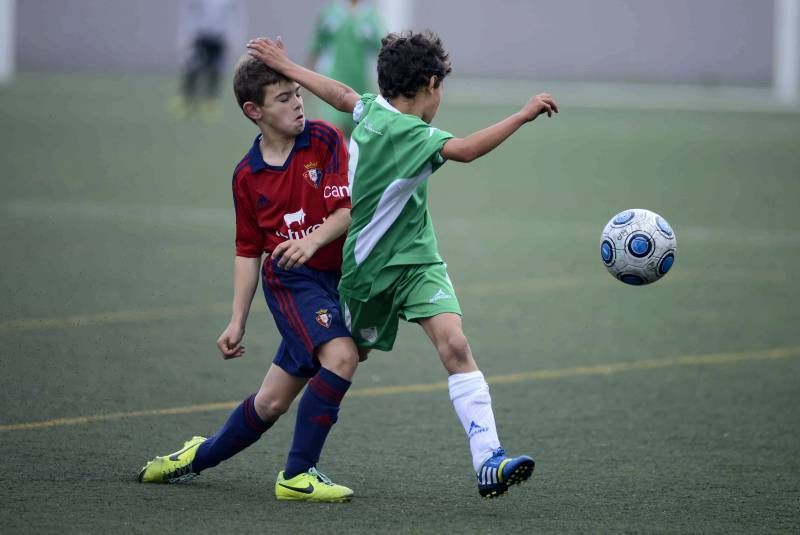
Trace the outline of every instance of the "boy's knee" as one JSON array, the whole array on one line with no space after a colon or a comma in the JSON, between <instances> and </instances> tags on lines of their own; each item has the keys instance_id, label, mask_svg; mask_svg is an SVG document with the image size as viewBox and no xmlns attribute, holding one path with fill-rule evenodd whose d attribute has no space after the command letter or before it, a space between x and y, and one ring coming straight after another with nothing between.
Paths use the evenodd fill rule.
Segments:
<instances>
[{"instance_id":1,"label":"boy's knee","mask_svg":"<svg viewBox=\"0 0 800 535\"><path fill-rule=\"evenodd\" d=\"M317 356L320 363L325 368L346 380L351 380L359 363L359 353L351 339L337 338L326 343L320 347Z\"/></svg>"},{"instance_id":2,"label":"boy's knee","mask_svg":"<svg viewBox=\"0 0 800 535\"><path fill-rule=\"evenodd\" d=\"M467 339L461 330L448 333L439 340L437 344L437 349L443 362L448 363L452 363L455 365L462 365L468 363L471 359L471 355Z\"/></svg>"},{"instance_id":3,"label":"boy's knee","mask_svg":"<svg viewBox=\"0 0 800 535\"><path fill-rule=\"evenodd\" d=\"M254 400L254 404L256 411L260 418L266 422L272 423L288 411L291 404L291 400L285 400L272 397L259 390Z\"/></svg>"}]
</instances>

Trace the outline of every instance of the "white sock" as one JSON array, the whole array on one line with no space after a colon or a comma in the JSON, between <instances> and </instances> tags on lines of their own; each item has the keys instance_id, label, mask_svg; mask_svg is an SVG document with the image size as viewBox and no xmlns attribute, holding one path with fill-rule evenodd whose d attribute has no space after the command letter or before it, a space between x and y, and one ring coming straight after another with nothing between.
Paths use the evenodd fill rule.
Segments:
<instances>
[{"instance_id":1,"label":"white sock","mask_svg":"<svg viewBox=\"0 0 800 535\"><path fill-rule=\"evenodd\" d=\"M448 381L450 397L458 416L467 435L472 455L475 472L479 471L485 460L490 457L493 451L500 447L491 402L488 386L481 371L450 375Z\"/></svg>"}]
</instances>

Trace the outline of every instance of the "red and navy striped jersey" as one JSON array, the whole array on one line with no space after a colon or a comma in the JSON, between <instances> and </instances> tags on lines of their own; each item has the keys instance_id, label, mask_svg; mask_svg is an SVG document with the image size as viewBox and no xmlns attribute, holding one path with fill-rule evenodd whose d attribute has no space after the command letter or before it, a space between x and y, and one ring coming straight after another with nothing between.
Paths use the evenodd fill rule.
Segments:
<instances>
[{"instance_id":1,"label":"red and navy striped jersey","mask_svg":"<svg viewBox=\"0 0 800 535\"><path fill-rule=\"evenodd\" d=\"M272 166L264 162L259 145L262 135L257 136L251 148L235 169L233 180L233 195L236 214L236 255L244 257L260 257L264 252L269 253L280 243L288 239L299 239L316 230L332 212L339 208L350 208L350 193L348 185L348 155L341 133L325 121L307 121L303 132L297 136L292 150L283 166ZM306 264L313 269L340 271L344 235L318 250Z\"/></svg>"}]
</instances>

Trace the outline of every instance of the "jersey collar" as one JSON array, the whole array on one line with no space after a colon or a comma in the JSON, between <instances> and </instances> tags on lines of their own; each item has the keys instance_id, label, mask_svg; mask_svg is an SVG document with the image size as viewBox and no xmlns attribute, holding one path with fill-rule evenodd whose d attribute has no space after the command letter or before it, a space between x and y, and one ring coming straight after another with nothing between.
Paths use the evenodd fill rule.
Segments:
<instances>
[{"instance_id":1,"label":"jersey collar","mask_svg":"<svg viewBox=\"0 0 800 535\"><path fill-rule=\"evenodd\" d=\"M286 169L289 165L295 152L300 149L307 148L310 144L310 125L306 119L304 129L300 134L296 136L294 145L283 166L273 166L266 163L263 159L259 145L262 137L260 133L257 135L248 154L251 172L255 173L265 169L282 171Z\"/></svg>"},{"instance_id":2,"label":"jersey collar","mask_svg":"<svg viewBox=\"0 0 800 535\"><path fill-rule=\"evenodd\" d=\"M380 105L388 110L393 112L396 113L402 113L397 109L390 103L381 95L380 95L376 98L376 102Z\"/></svg>"}]
</instances>

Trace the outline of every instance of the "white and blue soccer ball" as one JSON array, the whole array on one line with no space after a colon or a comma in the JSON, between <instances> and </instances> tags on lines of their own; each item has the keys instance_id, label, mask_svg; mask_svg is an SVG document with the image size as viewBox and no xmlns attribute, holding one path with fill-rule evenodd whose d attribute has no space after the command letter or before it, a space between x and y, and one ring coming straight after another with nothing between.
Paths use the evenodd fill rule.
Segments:
<instances>
[{"instance_id":1,"label":"white and blue soccer ball","mask_svg":"<svg viewBox=\"0 0 800 535\"><path fill-rule=\"evenodd\" d=\"M630 209L621 212L614 216L603 229L600 246L601 259L608 270L613 276L624 283L632 285L645 285L656 281L669 272L675 261L677 244L675 233L667 221L659 215L646 209Z\"/></svg>"}]
</instances>

